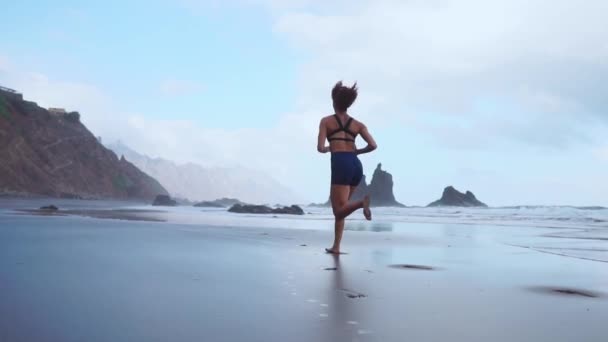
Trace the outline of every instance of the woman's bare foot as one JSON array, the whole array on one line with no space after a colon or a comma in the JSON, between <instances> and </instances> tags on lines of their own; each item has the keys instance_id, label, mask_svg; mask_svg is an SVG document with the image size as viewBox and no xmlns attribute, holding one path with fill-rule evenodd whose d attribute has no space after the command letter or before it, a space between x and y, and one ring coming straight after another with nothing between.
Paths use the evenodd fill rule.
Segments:
<instances>
[{"instance_id":1,"label":"woman's bare foot","mask_svg":"<svg viewBox=\"0 0 608 342\"><path fill-rule=\"evenodd\" d=\"M370 199L368 195L366 195L363 200L363 212L366 219L366 220L370 220L372 219L372 215L371 210L369 206L370 203Z\"/></svg>"},{"instance_id":2,"label":"woman's bare foot","mask_svg":"<svg viewBox=\"0 0 608 342\"><path fill-rule=\"evenodd\" d=\"M332 247L333 248L325 248L325 251L330 254L340 255L341 254L348 254L343 252L342 251L341 253L339 249L336 249Z\"/></svg>"}]
</instances>

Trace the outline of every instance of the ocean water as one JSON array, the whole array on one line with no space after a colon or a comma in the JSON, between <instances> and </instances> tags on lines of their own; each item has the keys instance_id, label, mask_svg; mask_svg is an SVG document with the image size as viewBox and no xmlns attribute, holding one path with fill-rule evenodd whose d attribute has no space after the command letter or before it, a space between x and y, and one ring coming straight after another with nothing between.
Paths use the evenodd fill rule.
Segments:
<instances>
[{"instance_id":1,"label":"ocean water","mask_svg":"<svg viewBox=\"0 0 608 342\"><path fill-rule=\"evenodd\" d=\"M544 228L567 228L593 230L601 234L608 234L608 208L602 207L544 206L514 206L510 207L480 208L459 208L453 207L433 208L419 207L397 208L373 208L373 223L367 224L365 230L400 231L400 223L468 224ZM143 203L123 201L97 201L42 199L0 199L0 212L7 214L14 214L21 210L31 210L46 205L53 204L64 210L87 211L108 210L131 211L138 212L142 216L172 223L213 225L214 226L249 226L279 228L326 229L333 227L333 217L330 208L303 207L306 214L302 216L284 215L262 215L232 214L221 208L199 208L188 206L166 207L157 207ZM360 211L353 214L348 220L356 226L360 222L365 222Z\"/></svg>"}]
</instances>

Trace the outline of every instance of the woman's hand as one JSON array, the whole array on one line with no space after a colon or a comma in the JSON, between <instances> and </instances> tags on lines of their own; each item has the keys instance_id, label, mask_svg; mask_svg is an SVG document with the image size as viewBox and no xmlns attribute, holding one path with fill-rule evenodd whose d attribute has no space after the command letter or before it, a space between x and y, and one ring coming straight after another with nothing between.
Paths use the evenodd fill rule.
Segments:
<instances>
[{"instance_id":1,"label":"woman's hand","mask_svg":"<svg viewBox=\"0 0 608 342\"><path fill-rule=\"evenodd\" d=\"M322 153L326 153L330 152L330 147L328 146L318 147L318 152Z\"/></svg>"},{"instance_id":2,"label":"woman's hand","mask_svg":"<svg viewBox=\"0 0 608 342\"><path fill-rule=\"evenodd\" d=\"M360 132L360 133L363 139L367 142L367 146L364 148L360 149L356 149L355 153L358 155L368 153L374 151L377 147L377 145L375 141L371 135L368 131L366 126L362 124L362 128Z\"/></svg>"}]
</instances>

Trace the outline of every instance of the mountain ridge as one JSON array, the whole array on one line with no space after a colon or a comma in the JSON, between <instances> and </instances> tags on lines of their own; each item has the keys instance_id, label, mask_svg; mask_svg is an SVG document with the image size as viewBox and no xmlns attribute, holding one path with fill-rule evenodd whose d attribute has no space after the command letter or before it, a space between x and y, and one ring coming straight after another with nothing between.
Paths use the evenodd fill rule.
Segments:
<instances>
[{"instance_id":1,"label":"mountain ridge","mask_svg":"<svg viewBox=\"0 0 608 342\"><path fill-rule=\"evenodd\" d=\"M240 167L207 167L193 162L179 163L160 157L152 157L136 151L120 141L116 141L106 146L119 156L123 156L141 169L158 179L173 197L185 198L195 202L208 201L213 201L219 198L236 198L247 203L296 203L299 196L290 189L278 182L271 176L259 171Z\"/></svg>"}]
</instances>

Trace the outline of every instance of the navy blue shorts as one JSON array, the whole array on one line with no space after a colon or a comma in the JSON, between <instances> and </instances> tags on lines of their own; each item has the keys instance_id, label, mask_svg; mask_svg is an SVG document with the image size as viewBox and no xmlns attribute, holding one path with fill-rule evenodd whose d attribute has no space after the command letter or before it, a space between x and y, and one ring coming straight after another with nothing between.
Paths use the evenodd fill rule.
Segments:
<instances>
[{"instance_id":1,"label":"navy blue shorts","mask_svg":"<svg viewBox=\"0 0 608 342\"><path fill-rule=\"evenodd\" d=\"M341 185L358 186L363 176L363 169L360 160L354 152L333 152L331 155L331 185Z\"/></svg>"}]
</instances>

